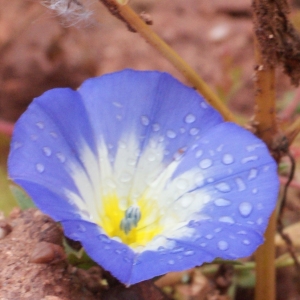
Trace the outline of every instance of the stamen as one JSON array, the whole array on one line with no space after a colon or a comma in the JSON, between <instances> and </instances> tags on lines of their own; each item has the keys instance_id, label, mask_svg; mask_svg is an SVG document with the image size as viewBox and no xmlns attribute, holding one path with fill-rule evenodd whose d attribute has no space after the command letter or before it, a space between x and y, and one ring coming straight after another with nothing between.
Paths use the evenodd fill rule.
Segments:
<instances>
[{"instance_id":1,"label":"stamen","mask_svg":"<svg viewBox=\"0 0 300 300\"><path fill-rule=\"evenodd\" d=\"M141 212L138 206L130 206L125 212L125 216L121 221L120 225L120 229L124 231L126 235L134 228L138 226L137 225L139 221L141 218Z\"/></svg>"}]
</instances>

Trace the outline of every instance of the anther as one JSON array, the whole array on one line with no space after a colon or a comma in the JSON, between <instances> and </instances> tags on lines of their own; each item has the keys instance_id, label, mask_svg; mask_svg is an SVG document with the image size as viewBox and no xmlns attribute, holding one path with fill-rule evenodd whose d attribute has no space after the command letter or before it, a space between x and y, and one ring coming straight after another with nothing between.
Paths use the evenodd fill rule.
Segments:
<instances>
[{"instance_id":1,"label":"anther","mask_svg":"<svg viewBox=\"0 0 300 300\"><path fill-rule=\"evenodd\" d=\"M125 216L121 221L120 225L120 229L123 230L127 235L133 228L137 227L137 225L139 221L141 218L141 214L140 210L138 206L130 206L125 212Z\"/></svg>"}]
</instances>

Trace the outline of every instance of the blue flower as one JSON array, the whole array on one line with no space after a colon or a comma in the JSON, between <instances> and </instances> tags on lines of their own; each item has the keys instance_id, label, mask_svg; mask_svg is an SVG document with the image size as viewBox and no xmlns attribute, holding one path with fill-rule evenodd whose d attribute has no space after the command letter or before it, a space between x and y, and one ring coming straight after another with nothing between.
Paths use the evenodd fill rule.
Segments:
<instances>
[{"instance_id":1,"label":"blue flower","mask_svg":"<svg viewBox=\"0 0 300 300\"><path fill-rule=\"evenodd\" d=\"M77 92L64 87L51 90L34 100L16 124L9 159L9 176L26 190L40 209L62 224L66 235L72 239L80 241L89 255L122 282L126 284L133 284L167 272L187 269L219 257L225 259L234 259L250 255L263 241L263 234L275 205L278 188L277 166L264 143L246 130L232 123L224 122L221 116L194 90L183 85L169 75L161 72L124 70L120 72L86 80Z\"/></svg>"}]
</instances>

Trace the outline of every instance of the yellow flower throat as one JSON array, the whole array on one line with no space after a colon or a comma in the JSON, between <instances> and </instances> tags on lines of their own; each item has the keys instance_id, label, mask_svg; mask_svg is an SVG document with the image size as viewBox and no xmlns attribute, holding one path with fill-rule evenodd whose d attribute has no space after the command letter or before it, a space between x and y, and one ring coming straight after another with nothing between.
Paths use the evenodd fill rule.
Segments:
<instances>
[{"instance_id":1,"label":"yellow flower throat","mask_svg":"<svg viewBox=\"0 0 300 300\"><path fill-rule=\"evenodd\" d=\"M152 240L157 235L162 232L163 228L160 224L160 220L159 209L157 203L143 197L137 201L135 207L140 214L140 218L135 226L132 226L129 231L124 230L124 226L121 226L121 222L125 220L126 222L126 215L130 206L125 211L120 208L120 202L118 196L115 194L111 194L103 197L103 210L100 214L100 220L99 224L104 230L109 237L119 237L123 243L133 248L144 246Z\"/></svg>"}]
</instances>

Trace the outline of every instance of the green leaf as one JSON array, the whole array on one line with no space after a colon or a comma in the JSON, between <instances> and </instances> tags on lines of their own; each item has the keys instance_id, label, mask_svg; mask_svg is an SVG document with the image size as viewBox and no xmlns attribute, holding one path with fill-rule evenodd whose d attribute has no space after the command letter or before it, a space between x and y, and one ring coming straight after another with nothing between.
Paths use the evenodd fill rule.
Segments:
<instances>
[{"instance_id":1,"label":"green leaf","mask_svg":"<svg viewBox=\"0 0 300 300\"><path fill-rule=\"evenodd\" d=\"M11 184L10 187L10 189L17 202L17 203L22 210L29 209L27 208L32 208L36 207L32 200L23 189L16 185Z\"/></svg>"}]
</instances>

